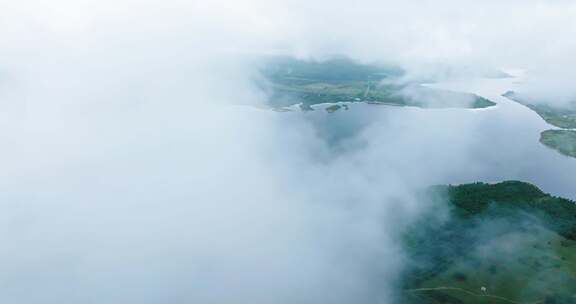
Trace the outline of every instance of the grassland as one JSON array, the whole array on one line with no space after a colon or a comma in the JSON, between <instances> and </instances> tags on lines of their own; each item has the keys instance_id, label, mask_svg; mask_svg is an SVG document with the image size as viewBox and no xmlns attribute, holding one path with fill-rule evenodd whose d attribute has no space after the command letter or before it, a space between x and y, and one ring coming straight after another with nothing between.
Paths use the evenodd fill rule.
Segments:
<instances>
[{"instance_id":1,"label":"grassland","mask_svg":"<svg viewBox=\"0 0 576 304\"><path fill-rule=\"evenodd\" d=\"M351 102L366 102L380 104L403 106L414 106L428 108L481 108L493 106L493 102L475 95L428 88L416 83L398 85L396 80L403 73L397 69L385 66L359 64L347 59L335 59L322 62L303 61L287 58L280 58L269 62L262 71L267 81L266 89L269 93L269 102L272 107L285 107L300 103L305 109L310 109L312 105L328 103Z\"/></svg>"},{"instance_id":2,"label":"grassland","mask_svg":"<svg viewBox=\"0 0 576 304\"><path fill-rule=\"evenodd\" d=\"M576 131L570 130L547 130L541 133L540 142L545 145L567 156L576 158Z\"/></svg>"},{"instance_id":3,"label":"grassland","mask_svg":"<svg viewBox=\"0 0 576 304\"><path fill-rule=\"evenodd\" d=\"M405 277L401 303L467 303L576 303L576 203L544 193L534 186L526 183L511 181L497 184L479 183L435 188L433 192L440 197L448 198L447 208L450 212L449 219L431 216L417 223L407 232L405 242L406 250L412 258L412 264Z\"/></svg>"}]
</instances>

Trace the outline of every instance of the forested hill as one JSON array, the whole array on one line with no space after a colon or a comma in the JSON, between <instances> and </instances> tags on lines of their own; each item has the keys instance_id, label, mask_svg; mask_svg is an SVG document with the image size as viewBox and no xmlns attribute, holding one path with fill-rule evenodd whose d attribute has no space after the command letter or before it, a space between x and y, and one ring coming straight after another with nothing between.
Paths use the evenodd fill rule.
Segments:
<instances>
[{"instance_id":1,"label":"forested hill","mask_svg":"<svg viewBox=\"0 0 576 304\"><path fill-rule=\"evenodd\" d=\"M489 214L493 216L501 216L510 215L510 212L525 212L537 217L560 234L569 239L576 240L576 202L545 193L535 186L531 184L518 181L508 181L495 184L477 183L446 187L450 202L456 215L463 218L467 218Z\"/></svg>"},{"instance_id":2,"label":"forested hill","mask_svg":"<svg viewBox=\"0 0 576 304\"><path fill-rule=\"evenodd\" d=\"M454 186L436 186L430 191L430 197L440 197L443 203L437 205L439 215L432 213L413 225L405 234L405 250L411 259L403 281L401 303L576 303L576 202L546 194L532 184L516 181L507 181L495 184L477 183Z\"/></svg>"}]
</instances>

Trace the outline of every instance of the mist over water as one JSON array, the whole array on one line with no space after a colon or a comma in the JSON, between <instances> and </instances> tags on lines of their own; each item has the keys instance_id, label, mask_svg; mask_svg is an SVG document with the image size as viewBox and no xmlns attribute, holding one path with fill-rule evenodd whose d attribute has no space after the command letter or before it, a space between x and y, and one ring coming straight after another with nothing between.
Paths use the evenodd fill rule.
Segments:
<instances>
[{"instance_id":1,"label":"mist over water","mask_svg":"<svg viewBox=\"0 0 576 304\"><path fill-rule=\"evenodd\" d=\"M400 4L390 1L138 1L0 1L0 285L0 303L394 303L399 276L406 261L398 240L403 228L433 208L416 198L418 190L437 184L516 179L532 182L555 195L576 199L576 162L537 143L539 132L548 127L534 112L499 96L511 87L543 82L518 82L514 79L481 79L477 77L506 66L536 70L547 64L570 67L574 45L561 39L574 33L574 5L567 1L490 1L472 5L472 1L410 1ZM383 62L403 67L409 77L437 80L436 86L475 93L499 103L497 107L481 110L404 108L358 104L338 112L280 113L261 109L266 96L252 81L259 76L253 57L272 54L287 54L307 59L344 55L362 62ZM546 38L559 41L537 49ZM557 89L541 85L539 93ZM511 24L510 10L520 15Z\"/></svg>"},{"instance_id":2,"label":"mist over water","mask_svg":"<svg viewBox=\"0 0 576 304\"><path fill-rule=\"evenodd\" d=\"M518 88L521 84L517 78L492 79L488 78L475 78L466 80L440 82L432 85L439 88L474 93L496 102L497 106L485 109L428 109L360 104L352 104L350 110L327 113L321 109L310 113L284 113L280 116L302 116L311 122L315 132L328 146L331 153L324 160L365 152L372 146L379 145L382 160L388 157L397 158L400 163L403 157L395 154L399 152L419 154L417 163L407 165L414 175L429 176L431 184L456 184L480 181L491 182L506 180L517 180L528 181L537 185L545 191L572 199L576 198L576 190L573 186L576 179L576 161L542 145L539 141L540 132L551 127L533 111L501 95L509 90ZM403 145L413 140L413 151L404 151ZM460 166L455 163L463 154L468 156ZM434 164L432 173L426 164Z\"/></svg>"}]
</instances>

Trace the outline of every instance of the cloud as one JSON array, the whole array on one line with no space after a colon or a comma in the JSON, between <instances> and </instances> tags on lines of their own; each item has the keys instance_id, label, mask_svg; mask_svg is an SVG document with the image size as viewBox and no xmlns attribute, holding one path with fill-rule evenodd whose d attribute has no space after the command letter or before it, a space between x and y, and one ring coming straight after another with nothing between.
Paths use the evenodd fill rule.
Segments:
<instances>
[{"instance_id":1,"label":"cloud","mask_svg":"<svg viewBox=\"0 0 576 304\"><path fill-rule=\"evenodd\" d=\"M361 61L390 61L414 71L434 63L477 67L511 65L521 67L570 61L567 55L556 58L557 49L568 55L572 45L558 42L538 48L548 40L565 39L572 30L574 4L563 2L518 1L473 3L466 1L410 1L400 4L387 1L153 1L31 1L0 1L0 135L2 142L0 185L0 241L3 248L0 299L12 303L168 303L346 303L355 302L378 303L390 301L403 260L396 238L404 226L426 210L413 198L416 189L479 169L470 152L479 117L446 111L430 117L422 109L379 111L352 110L330 116L274 113L230 104L263 102L262 93L250 82L256 70L249 55L284 53L307 58L344 54ZM348 132L336 141L330 140L331 128Z\"/></svg>"}]
</instances>

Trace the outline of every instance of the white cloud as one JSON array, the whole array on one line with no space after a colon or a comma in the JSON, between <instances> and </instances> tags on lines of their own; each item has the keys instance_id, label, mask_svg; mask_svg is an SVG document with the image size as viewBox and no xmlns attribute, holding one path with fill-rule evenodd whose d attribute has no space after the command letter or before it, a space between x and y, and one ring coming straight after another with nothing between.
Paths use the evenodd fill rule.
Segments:
<instances>
[{"instance_id":1,"label":"white cloud","mask_svg":"<svg viewBox=\"0 0 576 304\"><path fill-rule=\"evenodd\" d=\"M283 115L253 109L228 107L229 103L261 101L261 95L249 81L254 69L245 54L279 51L318 58L340 52L362 61L382 60L401 64L413 70L436 63L477 67L510 65L522 68L538 68L552 63L570 67L575 6L571 2L513 1L403 1L149 1L4 1L0 2L0 132L2 157L0 161L0 240L1 248L0 299L8 303L313 303L387 302L392 296L391 285L402 264L395 232L422 210L413 197L415 189L479 168L470 152L479 119L467 114L456 120L450 111L430 118L422 110L410 110L408 114L349 112L354 132L334 146L322 134L329 122L322 116Z\"/></svg>"}]
</instances>

